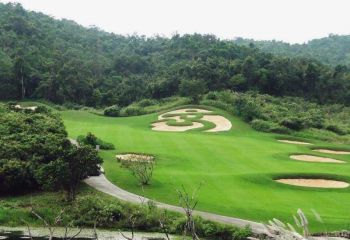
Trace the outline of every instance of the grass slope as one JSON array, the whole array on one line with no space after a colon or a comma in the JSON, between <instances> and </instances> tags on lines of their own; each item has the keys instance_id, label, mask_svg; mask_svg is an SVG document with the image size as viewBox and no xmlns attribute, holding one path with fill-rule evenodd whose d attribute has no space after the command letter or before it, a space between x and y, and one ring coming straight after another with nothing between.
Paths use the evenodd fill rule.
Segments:
<instances>
[{"instance_id":1,"label":"grass slope","mask_svg":"<svg viewBox=\"0 0 350 240\"><path fill-rule=\"evenodd\" d=\"M151 114L137 117L119 118L110 118L99 116L82 111L65 111L61 113L69 134L73 138L91 131L105 141L115 143L116 151L101 152L104 162L107 178L119 186L129 191L149 197L156 200L172 204L178 204L178 200L175 190L183 185L188 189L194 189L199 183L205 182L200 192L198 209L225 215L258 221L265 221L275 217L293 223L292 216L298 208L302 208L309 216L312 221L311 208L317 210L323 218L328 230L347 229L350 218L346 213L350 211L350 189L310 189L285 185L274 182L273 178L278 176L299 174L304 175L329 175L350 181L350 164L311 163L289 160L289 154L300 153L311 153L321 156L327 156L350 162L350 156L334 156L327 154L317 154L311 151L309 146L292 145L277 142L274 135L254 131L248 125L237 118L219 110L215 111L231 120L233 127L229 132L215 133L207 133L196 131L179 133L169 132L158 132L150 130L150 123L157 120L158 114ZM157 162L152 183L142 191L129 171L121 167L114 156L119 152L141 152L155 155ZM313 230L318 231L325 230L318 224ZM314 142L323 146L333 147L329 144Z\"/></svg>"}]
</instances>

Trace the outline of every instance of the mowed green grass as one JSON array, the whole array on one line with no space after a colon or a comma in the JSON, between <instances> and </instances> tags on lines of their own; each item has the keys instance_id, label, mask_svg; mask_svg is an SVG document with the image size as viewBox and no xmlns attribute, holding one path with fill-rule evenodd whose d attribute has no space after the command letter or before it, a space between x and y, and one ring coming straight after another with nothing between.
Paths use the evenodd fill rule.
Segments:
<instances>
[{"instance_id":1,"label":"mowed green grass","mask_svg":"<svg viewBox=\"0 0 350 240\"><path fill-rule=\"evenodd\" d=\"M309 146L294 145L276 142L275 135L255 131L239 119L219 110L215 110L230 120L233 126L229 132L215 133L207 133L195 131L178 133L170 132L158 132L151 130L150 123L157 120L158 113L141 116L122 118L111 118L100 116L82 111L65 111L61 112L70 137L75 137L92 132L105 141L114 143L117 149L113 151L104 151L100 153L104 160L104 165L108 179L117 185L131 192L143 195L155 200L177 205L179 200L175 191L183 185L188 190L195 189L199 184L204 183L199 193L199 203L197 209L210 212L257 221L265 221L276 218L293 223L292 215L300 208L308 215L312 223L314 218L311 213L311 209L315 209L322 217L328 230L337 230L349 228L350 222L350 189L321 189L297 187L277 183L272 179L278 175L299 174L333 175L350 182L350 156L343 155L315 154L321 156L327 156L346 161L346 164L314 163L296 161L289 159L289 155L295 153L315 153L310 150ZM156 155L156 164L151 185L146 187L142 190L130 172L126 168L121 168L115 157L119 152L136 152L147 153ZM320 224L311 224L314 231L322 231L324 226ZM325 143L313 142L317 145L326 146L333 146Z\"/></svg>"}]
</instances>

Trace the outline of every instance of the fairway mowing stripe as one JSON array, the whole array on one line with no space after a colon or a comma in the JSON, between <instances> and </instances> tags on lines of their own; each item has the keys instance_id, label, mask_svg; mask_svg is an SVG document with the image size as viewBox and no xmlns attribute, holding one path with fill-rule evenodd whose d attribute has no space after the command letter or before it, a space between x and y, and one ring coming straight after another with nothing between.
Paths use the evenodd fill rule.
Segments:
<instances>
[{"instance_id":1,"label":"fairway mowing stripe","mask_svg":"<svg viewBox=\"0 0 350 240\"><path fill-rule=\"evenodd\" d=\"M170 203L177 203L176 192L169 193L169 186L180 187L182 180L191 187L207 178L209 188L203 186L199 200L201 209L214 212L260 221L279 217L284 220L290 219L290 212L294 213L297 208L309 209L313 208L330 217L329 225L334 227L330 230L338 230L345 222L336 220L350 209L350 190L339 192L333 190L299 189L287 186L281 187L271 179L272 175L282 173L293 173L297 172L318 173L325 171L324 167L306 163L289 160L289 154L307 154L311 152L307 147L288 144L282 144L276 141L274 134L268 134L254 131L238 118L225 114L233 124L232 131L215 134L197 132L177 133L153 132L149 127L150 122L156 119L158 114L141 116L130 118L106 118L92 114L71 111L62 113L69 136L75 136L85 134L90 131L103 140L115 144L117 151L102 153L106 166L106 174L113 182L130 191L145 194L151 198ZM116 154L123 151L144 152L157 155L160 164L155 167L154 183L142 193L135 179L129 171L120 168L115 159ZM327 166L327 172L332 174L349 176L350 164L343 164L342 169L337 166ZM338 159L349 161L349 157L344 156ZM254 175L262 177L254 180ZM201 196L212 196L206 198Z\"/></svg>"}]
</instances>

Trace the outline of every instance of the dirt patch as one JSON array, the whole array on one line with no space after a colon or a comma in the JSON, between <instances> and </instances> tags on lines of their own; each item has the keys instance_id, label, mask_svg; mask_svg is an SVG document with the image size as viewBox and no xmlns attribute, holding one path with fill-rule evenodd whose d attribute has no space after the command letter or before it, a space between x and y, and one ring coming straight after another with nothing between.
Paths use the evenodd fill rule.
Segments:
<instances>
[{"instance_id":1,"label":"dirt patch","mask_svg":"<svg viewBox=\"0 0 350 240\"><path fill-rule=\"evenodd\" d=\"M118 161L131 162L137 162L144 161L149 162L154 161L154 157L150 155L140 154L128 153L130 154L124 154L116 155L116 157Z\"/></svg>"},{"instance_id":2,"label":"dirt patch","mask_svg":"<svg viewBox=\"0 0 350 240\"><path fill-rule=\"evenodd\" d=\"M341 181L332 180L322 179L307 179L300 178L296 179L282 179L274 180L280 183L292 185L297 186L307 187L324 188L345 188L349 186L349 183Z\"/></svg>"},{"instance_id":3,"label":"dirt patch","mask_svg":"<svg viewBox=\"0 0 350 240\"><path fill-rule=\"evenodd\" d=\"M152 130L159 131L179 132L183 132L191 129L200 128L204 126L202 123L194 122L192 122L193 124L189 126L170 126L165 122L154 122L156 123L152 123Z\"/></svg>"},{"instance_id":4,"label":"dirt patch","mask_svg":"<svg viewBox=\"0 0 350 240\"><path fill-rule=\"evenodd\" d=\"M300 161L313 162L331 163L345 163L344 161L338 160L331 158L322 157L310 155L291 155L290 158L296 160Z\"/></svg>"},{"instance_id":5,"label":"dirt patch","mask_svg":"<svg viewBox=\"0 0 350 240\"><path fill-rule=\"evenodd\" d=\"M204 131L207 132L212 132L227 131L231 129L232 125L230 121L226 118L222 116L216 115L204 115L202 119L203 120L214 123L215 125L215 127L211 129Z\"/></svg>"},{"instance_id":6,"label":"dirt patch","mask_svg":"<svg viewBox=\"0 0 350 240\"><path fill-rule=\"evenodd\" d=\"M306 145L312 145L311 143L299 141L288 140L284 140L282 139L280 140L276 140L279 142L287 143L291 144Z\"/></svg>"},{"instance_id":7,"label":"dirt patch","mask_svg":"<svg viewBox=\"0 0 350 240\"><path fill-rule=\"evenodd\" d=\"M340 151L336 150L322 149L314 149L313 151L324 153L333 154L345 155L350 154L350 151Z\"/></svg>"}]
</instances>

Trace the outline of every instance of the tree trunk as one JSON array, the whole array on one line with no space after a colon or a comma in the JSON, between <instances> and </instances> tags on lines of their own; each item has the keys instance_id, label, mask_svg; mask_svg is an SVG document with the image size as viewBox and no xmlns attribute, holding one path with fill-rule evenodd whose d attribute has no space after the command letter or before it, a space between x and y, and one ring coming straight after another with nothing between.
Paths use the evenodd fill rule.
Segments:
<instances>
[{"instance_id":1,"label":"tree trunk","mask_svg":"<svg viewBox=\"0 0 350 240\"><path fill-rule=\"evenodd\" d=\"M20 73L21 71L21 98L24 99L25 95L24 79L23 74L23 70L22 67Z\"/></svg>"}]
</instances>

